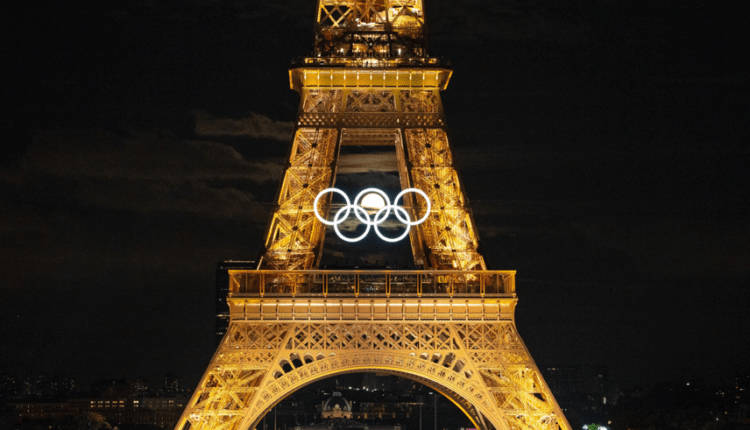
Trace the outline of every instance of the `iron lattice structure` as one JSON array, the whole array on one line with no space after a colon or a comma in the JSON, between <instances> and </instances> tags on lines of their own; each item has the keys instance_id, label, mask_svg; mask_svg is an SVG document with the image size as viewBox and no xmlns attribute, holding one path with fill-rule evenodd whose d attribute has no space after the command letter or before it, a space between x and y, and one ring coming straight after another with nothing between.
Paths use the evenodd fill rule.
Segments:
<instances>
[{"instance_id":1,"label":"iron lattice structure","mask_svg":"<svg viewBox=\"0 0 750 430\"><path fill-rule=\"evenodd\" d=\"M478 236L453 162L440 96L453 73L439 59L428 57L422 0L318 0L314 52L290 70L290 86L302 95L288 162L257 270L230 270L230 326L175 430L253 430L265 414L287 395L314 381L342 373L369 371L384 372L416 380L444 394L463 410L480 430L571 430L517 331L515 323L515 272L487 270L478 249ZM394 145L396 150L402 188L417 188L427 193L432 204L428 219L409 231L415 261L426 269L411 271L369 270L317 270L326 227L314 216L313 203L319 192L335 183L339 147L346 145ZM415 220L425 215L425 203L406 197L403 205ZM321 211L326 214L330 201L322 203Z\"/></svg>"}]
</instances>

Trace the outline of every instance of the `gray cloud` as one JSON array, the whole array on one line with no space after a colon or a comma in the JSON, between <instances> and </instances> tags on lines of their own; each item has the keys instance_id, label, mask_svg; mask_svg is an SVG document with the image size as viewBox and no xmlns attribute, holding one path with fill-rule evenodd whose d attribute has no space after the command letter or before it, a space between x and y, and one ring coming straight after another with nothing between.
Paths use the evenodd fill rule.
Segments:
<instances>
[{"instance_id":1,"label":"gray cloud","mask_svg":"<svg viewBox=\"0 0 750 430\"><path fill-rule=\"evenodd\" d=\"M291 139L294 127L292 122L275 121L268 117L260 114L252 113L248 116L243 118L217 118L205 111L197 109L194 113L196 120L195 130L196 134L203 136L244 136L254 138L263 138L277 140L286 142Z\"/></svg>"},{"instance_id":2,"label":"gray cloud","mask_svg":"<svg viewBox=\"0 0 750 430\"><path fill-rule=\"evenodd\" d=\"M352 233L363 227L364 224L356 217L353 210L346 219L338 225L338 230L341 232ZM392 213L389 217L378 224L378 228L382 232L388 231L392 232L396 231L400 234L405 227L404 224L397 220ZM345 205L333 205L327 218L329 221L334 219L336 213ZM372 210L367 212L371 220L374 220L375 212L377 211ZM369 234L376 235L372 227ZM354 234L350 234L349 237L356 237ZM328 227L331 232L334 227ZM359 234L363 233L363 229Z\"/></svg>"},{"instance_id":3,"label":"gray cloud","mask_svg":"<svg viewBox=\"0 0 750 430\"><path fill-rule=\"evenodd\" d=\"M103 130L59 130L38 132L24 162L24 167L34 173L56 177L142 180L161 179L247 179L259 182L280 178L281 167L271 160L250 162L229 146L216 142L183 140L168 133L146 132L135 132L125 137Z\"/></svg>"},{"instance_id":4,"label":"gray cloud","mask_svg":"<svg viewBox=\"0 0 750 430\"><path fill-rule=\"evenodd\" d=\"M340 174L345 174L371 172L398 172L398 165L395 153L372 153L370 154L342 154L339 158L337 164L337 172Z\"/></svg>"},{"instance_id":5,"label":"gray cloud","mask_svg":"<svg viewBox=\"0 0 750 430\"><path fill-rule=\"evenodd\" d=\"M439 38L465 41L504 40L540 40L573 43L585 42L591 29L581 17L572 15L564 16L558 11L552 11L540 0L518 2L514 1L484 1L465 2L458 6L444 1L430 5L430 14L428 25L433 33L437 34Z\"/></svg>"},{"instance_id":6,"label":"gray cloud","mask_svg":"<svg viewBox=\"0 0 750 430\"><path fill-rule=\"evenodd\" d=\"M523 151L509 146L456 149L456 158L460 162L483 246L496 246L503 243L536 243L547 249L557 249L565 260L565 246L577 247L580 254L587 253L593 258L611 262L611 267L629 267L636 273L681 280L706 279L717 276L740 279L750 275L750 232L746 220L734 213L747 206L747 197L743 190L746 154L742 152L676 151L655 148L642 150L635 155L630 151L603 148L586 151ZM497 171L489 160L502 160L503 168ZM570 261L571 267L579 264L582 271L588 262ZM479 186L484 181L492 183L493 187Z\"/></svg>"},{"instance_id":7,"label":"gray cloud","mask_svg":"<svg viewBox=\"0 0 750 430\"><path fill-rule=\"evenodd\" d=\"M249 161L229 146L211 141L187 141L166 133L137 133L124 137L102 130L57 130L41 132L36 135L32 146L16 172L5 172L0 179L10 186L28 186L34 188L49 182L64 184L64 196L56 194L55 199L73 199L84 205L137 212L177 212L213 218L241 218L266 213L254 196L259 184L280 179L283 168L272 159Z\"/></svg>"},{"instance_id":8,"label":"gray cloud","mask_svg":"<svg viewBox=\"0 0 750 430\"><path fill-rule=\"evenodd\" d=\"M363 189L371 187L376 187L384 190L391 188L400 189L400 185L398 176L389 172L375 171L363 171L365 172L354 174L343 174L337 175L336 182L336 186L350 187L358 192Z\"/></svg>"},{"instance_id":9,"label":"gray cloud","mask_svg":"<svg viewBox=\"0 0 750 430\"><path fill-rule=\"evenodd\" d=\"M621 201L495 201L483 200L472 204L479 234L485 245L522 241L544 245L548 252L555 247L551 243L589 247L599 257L618 262L619 267L632 267L635 272L679 279L701 279L716 276L739 278L750 276L750 228L746 225L725 224L670 214L647 202ZM571 261L571 268L575 271L578 264L583 271L588 261Z\"/></svg>"}]
</instances>

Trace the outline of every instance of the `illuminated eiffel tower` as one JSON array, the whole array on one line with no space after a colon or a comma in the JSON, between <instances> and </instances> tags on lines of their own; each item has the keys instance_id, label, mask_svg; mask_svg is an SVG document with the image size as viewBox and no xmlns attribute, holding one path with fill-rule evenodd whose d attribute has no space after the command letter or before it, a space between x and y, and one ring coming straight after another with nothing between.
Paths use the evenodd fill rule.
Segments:
<instances>
[{"instance_id":1,"label":"illuminated eiffel tower","mask_svg":"<svg viewBox=\"0 0 750 430\"><path fill-rule=\"evenodd\" d=\"M439 91L446 89L452 72L442 61L427 54L423 0L318 0L313 56L301 60L289 72L291 87L302 95L294 137L278 201L267 230L264 249L257 270L230 270L230 326L175 430L250 430L277 403L306 384L342 373L377 371L415 380L445 395L463 410L480 430L571 429L515 328L514 310L517 302L514 271L489 271L477 250L478 236L453 163ZM414 192L403 197L401 219L425 220L408 231L414 260L421 270L318 270L327 226L315 215L329 213L335 192L320 193L334 186L340 147L348 145L387 145L396 150L401 187L422 190L427 199ZM364 210L347 209L345 214L365 219Z\"/></svg>"}]
</instances>

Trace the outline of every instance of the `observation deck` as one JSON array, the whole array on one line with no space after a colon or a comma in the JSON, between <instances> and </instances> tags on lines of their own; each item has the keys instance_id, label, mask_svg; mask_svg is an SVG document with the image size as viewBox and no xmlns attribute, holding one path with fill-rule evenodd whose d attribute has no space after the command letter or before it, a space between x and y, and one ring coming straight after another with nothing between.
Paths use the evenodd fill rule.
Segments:
<instances>
[{"instance_id":1,"label":"observation deck","mask_svg":"<svg viewBox=\"0 0 750 430\"><path fill-rule=\"evenodd\" d=\"M511 320L517 300L515 293L515 271L401 270L309 270L291 271L263 270L229 270L230 288L228 300L232 320L377 320L464 321Z\"/></svg>"},{"instance_id":2,"label":"observation deck","mask_svg":"<svg viewBox=\"0 0 750 430\"><path fill-rule=\"evenodd\" d=\"M320 56L312 57L299 57L292 59L292 67L324 67L329 68L333 67L352 68L401 68L436 68L451 69L451 62L445 58L439 57L420 57L382 54L373 56L357 53L353 55L348 55L342 54L324 57Z\"/></svg>"}]
</instances>

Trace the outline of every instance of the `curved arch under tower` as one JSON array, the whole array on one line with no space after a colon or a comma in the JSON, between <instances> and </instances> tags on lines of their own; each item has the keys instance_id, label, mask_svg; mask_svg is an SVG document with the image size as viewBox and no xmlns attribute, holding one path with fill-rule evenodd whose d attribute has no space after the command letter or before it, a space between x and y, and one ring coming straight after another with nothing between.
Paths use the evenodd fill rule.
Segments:
<instances>
[{"instance_id":1,"label":"curved arch under tower","mask_svg":"<svg viewBox=\"0 0 750 430\"><path fill-rule=\"evenodd\" d=\"M516 301L514 271L489 271L478 249L479 238L453 161L440 94L448 85L452 72L443 60L428 56L423 0L318 0L313 56L300 59L290 71L290 86L302 95L287 165L256 270L230 270L230 326L175 430L252 430L266 411L290 393L318 379L346 372L380 370L419 380L448 396L483 430L571 430L516 329L514 315ZM404 198L402 209L412 220L426 219L409 232L416 270L318 270L326 228L314 212L329 213L331 198L317 198L322 191L335 185L338 155L342 145L392 145L396 151L401 189L417 188L430 199Z\"/></svg>"},{"instance_id":2,"label":"curved arch under tower","mask_svg":"<svg viewBox=\"0 0 750 430\"><path fill-rule=\"evenodd\" d=\"M496 317L495 321L458 319L458 306L451 310L452 320L372 320L372 315L360 314L363 320L342 320L343 298L322 302L303 300L306 306L321 306L330 310L324 321L270 321L274 314L253 315L246 312L255 305L253 300L234 300L233 315L241 311L246 320L235 319L184 415L181 430L189 428L240 430L252 429L268 410L291 393L315 381L344 373L367 371L382 371L413 379L440 392L453 401L480 429L567 429L554 399L518 335L512 320L498 318L502 299L483 299L499 306L486 305ZM466 306L468 299L447 301ZM276 309L284 302L280 297L273 300ZM436 308L443 300L433 299ZM314 357L304 361L294 357ZM397 315L393 312L387 315L388 319Z\"/></svg>"}]
</instances>

